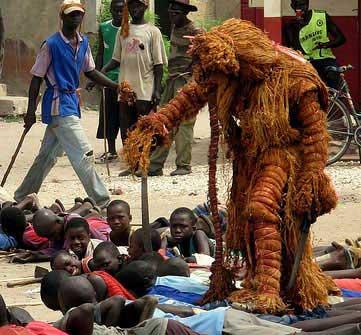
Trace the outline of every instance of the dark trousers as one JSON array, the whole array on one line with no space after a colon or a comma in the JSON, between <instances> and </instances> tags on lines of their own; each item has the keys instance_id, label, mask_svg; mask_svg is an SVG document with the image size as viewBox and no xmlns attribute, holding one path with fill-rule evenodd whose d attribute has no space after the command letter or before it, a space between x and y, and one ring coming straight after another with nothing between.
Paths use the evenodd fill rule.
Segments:
<instances>
[{"instance_id":1,"label":"dark trousers","mask_svg":"<svg viewBox=\"0 0 361 335\"><path fill-rule=\"evenodd\" d=\"M311 63L317 71L319 75L326 85L337 90L340 88L341 78L339 73L326 71L326 68L329 66L337 67L339 66L336 60L337 59L330 58L326 58L328 59L324 59L311 61Z\"/></svg>"},{"instance_id":2,"label":"dark trousers","mask_svg":"<svg viewBox=\"0 0 361 335\"><path fill-rule=\"evenodd\" d=\"M139 117L146 115L150 113L153 107L152 101L137 100L135 106L129 106L124 103L119 103L119 116L121 131L121 136L123 145L124 145L129 130L133 129Z\"/></svg>"},{"instance_id":3,"label":"dark trousers","mask_svg":"<svg viewBox=\"0 0 361 335\"><path fill-rule=\"evenodd\" d=\"M105 88L104 93L104 102L102 97L101 101L99 117L99 123L96 137L99 139L104 139L104 113L105 111L106 126L105 133L107 140L114 140L116 139L120 129L119 109L118 94L115 90Z\"/></svg>"}]
</instances>

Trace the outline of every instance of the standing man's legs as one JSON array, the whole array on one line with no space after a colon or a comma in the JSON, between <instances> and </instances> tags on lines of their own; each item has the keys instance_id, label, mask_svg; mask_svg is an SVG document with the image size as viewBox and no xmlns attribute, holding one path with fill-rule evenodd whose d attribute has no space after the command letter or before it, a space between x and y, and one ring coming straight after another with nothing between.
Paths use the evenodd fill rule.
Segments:
<instances>
[{"instance_id":1,"label":"standing man's legs","mask_svg":"<svg viewBox=\"0 0 361 335\"><path fill-rule=\"evenodd\" d=\"M162 175L164 166L165 163L169 154L171 145L176 135L177 129L173 129L173 130L169 132L169 145L165 146L160 146L155 149L152 154L150 158L149 175L154 176ZM177 79L169 79L167 80L165 89L161 99L161 105L168 103L177 93L180 88L186 84L186 80L182 78Z\"/></svg>"},{"instance_id":2,"label":"standing man's legs","mask_svg":"<svg viewBox=\"0 0 361 335\"><path fill-rule=\"evenodd\" d=\"M121 136L123 145L124 146L128 131L136 122L137 119L136 108L132 106L132 107L128 106L126 103L120 102L119 105L119 120L121 132Z\"/></svg>"},{"instance_id":3,"label":"standing man's legs","mask_svg":"<svg viewBox=\"0 0 361 335\"><path fill-rule=\"evenodd\" d=\"M104 103L102 97L101 101L99 117L99 123L97 133L97 139L104 139L104 111L106 114L106 136L108 144L108 150L110 155L103 155L101 158L101 162L105 161L106 158L110 159L116 158L117 154L116 145L116 139L120 129L119 105L117 92L111 89L105 88L104 91Z\"/></svg>"},{"instance_id":4,"label":"standing man's legs","mask_svg":"<svg viewBox=\"0 0 361 335\"><path fill-rule=\"evenodd\" d=\"M61 156L63 152L62 148L57 138L51 124L46 129L40 150L38 155L34 161L31 167L21 185L15 193L14 197L17 202L19 202L25 198L29 194L34 193L38 193L43 182L46 177L57 161L57 157Z\"/></svg>"},{"instance_id":5,"label":"standing man's legs","mask_svg":"<svg viewBox=\"0 0 361 335\"><path fill-rule=\"evenodd\" d=\"M153 107L151 101L137 100L135 106L130 107L123 103L120 103L120 123L122 136L123 146L127 137L127 132L132 129L135 125L139 117L149 114ZM119 173L119 176L122 177L128 176L132 173L130 169L127 169Z\"/></svg>"},{"instance_id":6,"label":"standing man's legs","mask_svg":"<svg viewBox=\"0 0 361 335\"><path fill-rule=\"evenodd\" d=\"M53 123L55 127L53 129L57 138L67 155L85 190L87 194L95 200L97 204L101 206L106 204L110 199L107 189L97 173L94 166L94 154L82 127L79 118L75 116L69 116L67 117L55 117Z\"/></svg>"},{"instance_id":7,"label":"standing man's legs","mask_svg":"<svg viewBox=\"0 0 361 335\"><path fill-rule=\"evenodd\" d=\"M330 66L334 67L338 67L339 66L336 60L337 59L329 58L328 59L324 59L313 61L310 63L314 66L318 73L321 78L327 86L333 88L337 90L340 88L341 81L341 77L339 73L330 71L326 71L326 68Z\"/></svg>"},{"instance_id":8,"label":"standing man's legs","mask_svg":"<svg viewBox=\"0 0 361 335\"><path fill-rule=\"evenodd\" d=\"M153 152L151 156L148 175L151 176L158 176L163 175L163 171L164 165L170 152L171 144L174 140L175 132L173 129L169 134L169 145L158 146Z\"/></svg>"},{"instance_id":9,"label":"standing man's legs","mask_svg":"<svg viewBox=\"0 0 361 335\"><path fill-rule=\"evenodd\" d=\"M196 119L192 119L184 122L180 125L175 137L176 157L176 170L171 173L172 176L179 175L185 175L191 173L192 146L193 142L194 134L194 128Z\"/></svg>"}]
</instances>

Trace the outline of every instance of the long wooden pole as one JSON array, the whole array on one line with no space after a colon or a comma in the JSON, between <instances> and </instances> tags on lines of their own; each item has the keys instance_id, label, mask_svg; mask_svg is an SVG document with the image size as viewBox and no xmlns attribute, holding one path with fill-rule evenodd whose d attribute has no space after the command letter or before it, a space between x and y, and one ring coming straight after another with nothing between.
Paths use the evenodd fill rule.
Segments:
<instances>
[{"instance_id":1,"label":"long wooden pole","mask_svg":"<svg viewBox=\"0 0 361 335\"><path fill-rule=\"evenodd\" d=\"M25 137L29 130L28 129L24 129L24 130L21 137L14 154L13 155L9 165L6 171L1 183L1 187L3 187L6 183L8 177L12 169L18 155L23 144Z\"/></svg>"},{"instance_id":2,"label":"long wooden pole","mask_svg":"<svg viewBox=\"0 0 361 335\"><path fill-rule=\"evenodd\" d=\"M148 179L146 175L143 175L141 181L141 189L142 211L142 225L144 232L143 240L144 242L144 248L147 253L152 252L152 247L150 231L149 218L149 213L148 192Z\"/></svg>"},{"instance_id":3,"label":"long wooden pole","mask_svg":"<svg viewBox=\"0 0 361 335\"><path fill-rule=\"evenodd\" d=\"M103 86L102 91L102 100L103 118L103 125L104 149L106 166L108 177L110 177L110 170L107 152L108 151L107 146L107 121L106 114L105 97L105 89Z\"/></svg>"}]
</instances>

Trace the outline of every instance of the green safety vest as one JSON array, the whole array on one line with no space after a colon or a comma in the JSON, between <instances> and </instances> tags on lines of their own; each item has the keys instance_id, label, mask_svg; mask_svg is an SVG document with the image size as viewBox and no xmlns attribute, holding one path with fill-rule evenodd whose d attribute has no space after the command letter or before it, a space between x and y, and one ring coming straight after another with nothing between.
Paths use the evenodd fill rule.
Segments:
<instances>
[{"instance_id":1,"label":"green safety vest","mask_svg":"<svg viewBox=\"0 0 361 335\"><path fill-rule=\"evenodd\" d=\"M118 27L113 26L112 21L113 20L110 20L100 24L100 29L103 37L104 47L103 62L103 66L105 65L112 59L117 33L119 29ZM119 73L119 67L109 72L106 75L109 79L116 82L118 81Z\"/></svg>"},{"instance_id":2,"label":"green safety vest","mask_svg":"<svg viewBox=\"0 0 361 335\"><path fill-rule=\"evenodd\" d=\"M335 57L331 49L319 49L313 50L319 42L325 43L330 41L328 37L327 27L326 12L324 11L312 10L312 16L310 22L304 27L300 30L299 34L299 38L301 46L304 51L304 57L309 60L317 60L329 58L335 58Z\"/></svg>"}]
</instances>

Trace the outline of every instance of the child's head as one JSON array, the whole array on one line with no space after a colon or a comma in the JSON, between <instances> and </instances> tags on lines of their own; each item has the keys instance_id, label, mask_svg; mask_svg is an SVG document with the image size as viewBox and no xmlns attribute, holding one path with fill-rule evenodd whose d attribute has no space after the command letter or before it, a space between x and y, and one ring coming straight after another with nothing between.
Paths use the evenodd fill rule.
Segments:
<instances>
[{"instance_id":1,"label":"child's head","mask_svg":"<svg viewBox=\"0 0 361 335\"><path fill-rule=\"evenodd\" d=\"M67 224L65 228L65 234L69 249L72 250L79 259L80 260L85 257L88 245L90 241L90 230L88 222L84 218L80 217L75 217L70 219Z\"/></svg>"},{"instance_id":2,"label":"child's head","mask_svg":"<svg viewBox=\"0 0 361 335\"><path fill-rule=\"evenodd\" d=\"M41 288L40 292L41 298L44 304L50 309L55 311L59 311L60 309L58 298L58 293L60 284L70 278L70 274L67 272L62 270L50 271L42 280L41 283Z\"/></svg>"},{"instance_id":3,"label":"child's head","mask_svg":"<svg viewBox=\"0 0 361 335\"><path fill-rule=\"evenodd\" d=\"M51 241L61 241L64 237L64 220L60 217L53 213L50 209L43 208L38 210L35 214L33 218L33 226L36 233L41 237L47 238Z\"/></svg>"},{"instance_id":4,"label":"child's head","mask_svg":"<svg viewBox=\"0 0 361 335\"><path fill-rule=\"evenodd\" d=\"M23 211L15 207L9 207L1 210L0 215L0 224L4 233L12 236L16 238L16 240L21 242L26 228L26 219Z\"/></svg>"},{"instance_id":5,"label":"child's head","mask_svg":"<svg viewBox=\"0 0 361 335\"><path fill-rule=\"evenodd\" d=\"M104 271L114 276L120 269L122 264L122 258L120 253L117 247L111 242L101 242L95 249L93 255L93 260L95 269L99 271Z\"/></svg>"},{"instance_id":6,"label":"child's head","mask_svg":"<svg viewBox=\"0 0 361 335\"><path fill-rule=\"evenodd\" d=\"M130 224L132 220L132 216L130 212L130 207L128 203L122 200L114 200L108 205L107 210L107 221L109 225L113 231L121 232L125 232L130 229Z\"/></svg>"},{"instance_id":7,"label":"child's head","mask_svg":"<svg viewBox=\"0 0 361 335\"><path fill-rule=\"evenodd\" d=\"M174 257L169 259L165 261L159 266L158 270L158 274L160 277L165 276L177 276L190 277L190 270L188 264L182 259L178 257Z\"/></svg>"},{"instance_id":8,"label":"child's head","mask_svg":"<svg viewBox=\"0 0 361 335\"><path fill-rule=\"evenodd\" d=\"M182 207L177 209L171 214L170 221L170 225L171 235L174 240L178 243L182 243L190 239L193 235L196 228L196 224L197 220L195 214L188 208Z\"/></svg>"},{"instance_id":9,"label":"child's head","mask_svg":"<svg viewBox=\"0 0 361 335\"><path fill-rule=\"evenodd\" d=\"M144 15L148 7L148 0L128 0L128 5L129 13L133 21L138 21L144 18Z\"/></svg>"},{"instance_id":10,"label":"child's head","mask_svg":"<svg viewBox=\"0 0 361 335\"><path fill-rule=\"evenodd\" d=\"M61 250L51 259L50 264L52 270L63 270L67 272L72 276L76 276L81 274L81 262L73 256L68 252L64 250Z\"/></svg>"},{"instance_id":11,"label":"child's head","mask_svg":"<svg viewBox=\"0 0 361 335\"><path fill-rule=\"evenodd\" d=\"M162 263L164 263L164 259L157 251L153 251L153 252L144 254L137 260L143 261L151 265L156 272L157 274L158 272L158 270Z\"/></svg>"},{"instance_id":12,"label":"child's head","mask_svg":"<svg viewBox=\"0 0 361 335\"><path fill-rule=\"evenodd\" d=\"M137 297L141 297L147 294L147 291L155 284L156 278L156 274L153 267L149 264L143 261L135 261L125 266L117 273L116 278L124 287L133 292Z\"/></svg>"},{"instance_id":13,"label":"child's head","mask_svg":"<svg viewBox=\"0 0 361 335\"><path fill-rule=\"evenodd\" d=\"M146 251L145 252L144 241L144 229L142 228L137 230L131 235L130 239L128 252L130 257L132 260L136 260L143 255ZM151 236L152 250L154 251L158 251L161 247L161 237L157 230L151 228L150 232Z\"/></svg>"},{"instance_id":14,"label":"child's head","mask_svg":"<svg viewBox=\"0 0 361 335\"><path fill-rule=\"evenodd\" d=\"M110 7L110 11L112 16L113 22L118 26L120 26L122 21L123 9L124 9L125 1L126 0L112 0L111 3Z\"/></svg>"},{"instance_id":15,"label":"child's head","mask_svg":"<svg viewBox=\"0 0 361 335\"><path fill-rule=\"evenodd\" d=\"M62 312L64 314L72 308L77 307L83 304L88 303L93 304L97 302L96 293L92 285L87 278L81 276L69 277L66 281L61 283L58 293L58 297L60 309Z\"/></svg>"}]
</instances>

